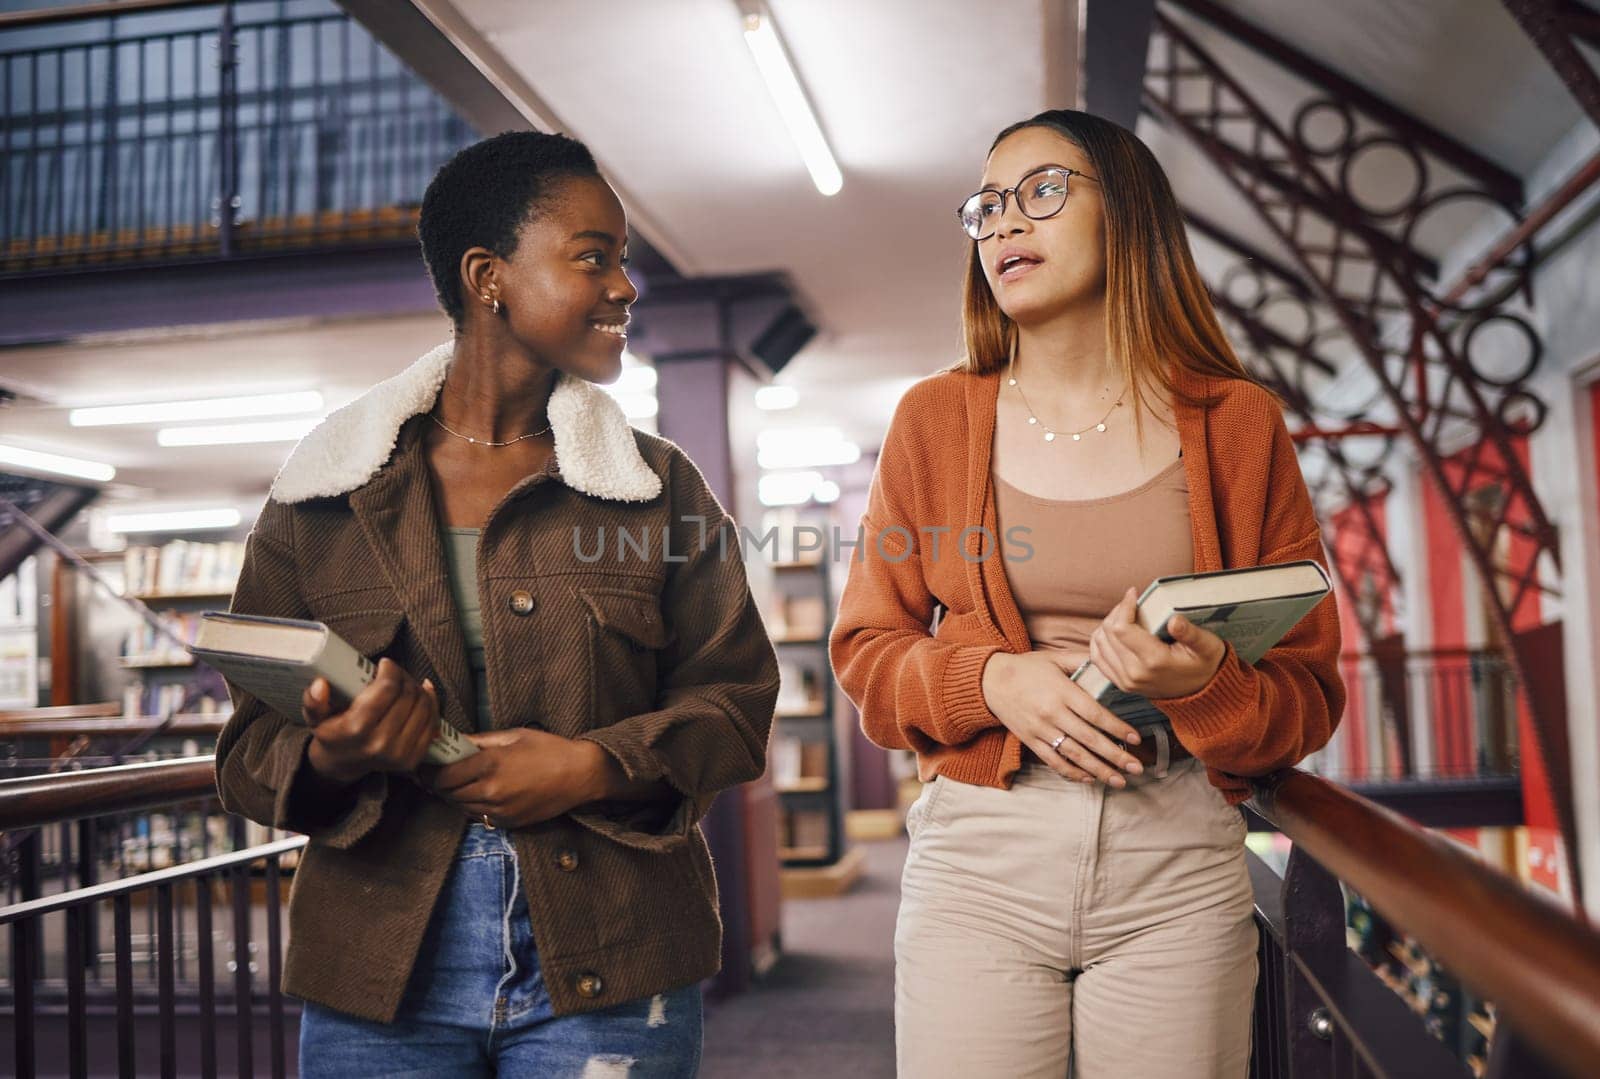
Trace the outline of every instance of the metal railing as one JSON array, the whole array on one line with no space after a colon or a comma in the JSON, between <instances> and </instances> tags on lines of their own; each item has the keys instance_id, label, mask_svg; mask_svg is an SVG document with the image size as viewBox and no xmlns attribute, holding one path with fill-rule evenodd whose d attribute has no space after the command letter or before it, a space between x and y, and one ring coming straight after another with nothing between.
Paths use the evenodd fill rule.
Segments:
<instances>
[{"instance_id":1,"label":"metal railing","mask_svg":"<svg viewBox=\"0 0 1600 1079\"><path fill-rule=\"evenodd\" d=\"M1600 1055L1600 933L1448 842L1320 777L1291 769L1257 781L1251 805L1296 844L1282 877L1250 854L1261 944L1251 1074L1257 1078L1467 1077L1470 1070L1347 943L1342 883L1495 1007L1498 1019L1488 1050L1486 1074L1497 1079L1582 1076ZM294 1008L280 997L282 874L306 842L299 836L176 867L0 908L0 926L8 927L12 1052L18 1076L34 1076L41 1060L69 1060L71 1075L114 1067L122 1074L176 1074L183 1065L215 1075L220 1039L231 1039L240 1075L259 1064L280 1076ZM197 759L0 782L0 828L31 827L180 802L210 790L212 759ZM179 1020L198 1022L197 1056L190 1062L174 1033ZM135 910L142 913L145 933L134 934ZM104 955L93 942L104 937L113 943ZM214 916L220 902L232 918Z\"/></svg>"},{"instance_id":2,"label":"metal railing","mask_svg":"<svg viewBox=\"0 0 1600 1079\"><path fill-rule=\"evenodd\" d=\"M225 1043L232 1041L232 1074L250 1076L259 1068L275 1076L285 1076L297 1008L281 994L284 874L307 841L293 837L103 884L94 884L0 908L0 925L6 932L11 1058L19 1078L64 1065L68 1075L217 1074ZM200 758L0 781L0 829L39 828L76 822L79 828L105 815L165 807L214 793L213 758Z\"/></svg>"},{"instance_id":3,"label":"metal railing","mask_svg":"<svg viewBox=\"0 0 1600 1079\"><path fill-rule=\"evenodd\" d=\"M1449 842L1319 776L1287 770L1255 782L1251 805L1295 844L1282 879L1251 855L1261 946L1252 1077L1317 1077L1463 1077L1473 1074L1462 1060L1428 1033L1424 1024L1347 943L1342 883L1393 925L1413 938L1478 996L1494 1001L1497 1015L1485 1073L1498 1079L1591 1075L1600 1054L1600 932Z\"/></svg>"},{"instance_id":4,"label":"metal railing","mask_svg":"<svg viewBox=\"0 0 1600 1079\"><path fill-rule=\"evenodd\" d=\"M62 267L221 258L279 250L414 241L415 210L432 173L450 154L477 136L450 106L329 0L292 4L240 2L92 19L64 17L46 42L0 26L0 120L4 155L0 175L0 274Z\"/></svg>"},{"instance_id":5,"label":"metal railing","mask_svg":"<svg viewBox=\"0 0 1600 1079\"><path fill-rule=\"evenodd\" d=\"M1342 726L1318 760L1317 772L1343 783L1367 783L1411 779L1474 779L1517 775L1519 767L1518 715L1520 685L1513 667L1502 653L1492 650L1456 648L1405 651L1387 655L1344 655L1339 666L1349 694Z\"/></svg>"}]
</instances>

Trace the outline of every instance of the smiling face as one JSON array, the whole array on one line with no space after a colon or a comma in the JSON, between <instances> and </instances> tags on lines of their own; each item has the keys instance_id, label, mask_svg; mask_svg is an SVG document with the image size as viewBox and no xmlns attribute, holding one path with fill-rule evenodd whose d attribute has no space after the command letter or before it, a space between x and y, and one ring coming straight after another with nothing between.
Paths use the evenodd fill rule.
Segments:
<instances>
[{"instance_id":1,"label":"smiling face","mask_svg":"<svg viewBox=\"0 0 1600 1079\"><path fill-rule=\"evenodd\" d=\"M1004 213L993 218L994 234L976 243L977 255L990 290L1002 311L1020 326L1036 325L1080 304L1103 301L1106 277L1106 237L1104 208L1097 182L1074 175L1068 181L1068 196L1059 212L1040 221L1028 217L1017 207L1015 195L1006 196ZM982 187L998 190L1016 186L1026 175L1046 165L1064 166L1096 177L1098 172L1078 145L1050 128L1035 126L1020 129L1003 139L991 153L982 178Z\"/></svg>"},{"instance_id":2,"label":"smiling face","mask_svg":"<svg viewBox=\"0 0 1600 1079\"><path fill-rule=\"evenodd\" d=\"M591 382L609 383L619 376L630 306L639 294L625 272L627 223L620 201L607 183L595 177L572 177L557 182L542 205L520 229L515 250L509 257L492 259L474 286L470 251L464 260L468 303L488 290L506 306L506 324L512 337L540 362Z\"/></svg>"}]
</instances>

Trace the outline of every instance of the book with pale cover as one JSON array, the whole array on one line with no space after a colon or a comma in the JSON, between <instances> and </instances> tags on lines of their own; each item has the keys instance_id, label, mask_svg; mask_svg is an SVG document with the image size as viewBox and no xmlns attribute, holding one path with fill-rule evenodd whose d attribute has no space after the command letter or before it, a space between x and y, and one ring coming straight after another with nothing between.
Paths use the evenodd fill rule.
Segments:
<instances>
[{"instance_id":1,"label":"book with pale cover","mask_svg":"<svg viewBox=\"0 0 1600 1079\"><path fill-rule=\"evenodd\" d=\"M1158 578L1139 596L1136 619L1146 630L1164 641L1172 640L1167 625L1176 614L1230 642L1241 661L1253 665L1332 590L1329 578L1319 563L1309 560ZM1070 677L1090 695L1135 727L1164 722L1165 716L1145 696L1122 691L1090 661L1085 661Z\"/></svg>"},{"instance_id":2,"label":"book with pale cover","mask_svg":"<svg viewBox=\"0 0 1600 1079\"><path fill-rule=\"evenodd\" d=\"M376 665L321 622L217 612L203 614L195 643L189 649L193 655L279 713L292 718L302 716L302 695L317 677L326 678L331 690L330 704L334 714L344 709L376 675ZM477 746L440 717L438 732L427 750L426 762L438 765L452 764L477 752Z\"/></svg>"}]
</instances>

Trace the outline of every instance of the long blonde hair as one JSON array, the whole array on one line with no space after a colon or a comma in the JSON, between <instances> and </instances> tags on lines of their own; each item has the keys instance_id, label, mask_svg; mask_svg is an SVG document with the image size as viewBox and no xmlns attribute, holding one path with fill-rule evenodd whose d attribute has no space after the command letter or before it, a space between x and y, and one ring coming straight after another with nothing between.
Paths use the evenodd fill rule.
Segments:
<instances>
[{"instance_id":1,"label":"long blonde hair","mask_svg":"<svg viewBox=\"0 0 1600 1079\"><path fill-rule=\"evenodd\" d=\"M990 150L1014 132L1029 127L1047 127L1078 145L1094 168L1105 205L1107 349L1133 390L1137 426L1154 389L1192 404L1209 404L1211 399L1193 397L1175 383L1173 364L1199 375L1252 380L1231 347L1218 322L1206 287L1193 261L1181 212L1165 173L1146 145L1128 130L1108 120L1075 110L1049 110L1005 128L995 139ZM977 242L972 243L963 286L962 324L966 354L952 369L988 375L1007 365L1017 341L1018 328L1000 308L985 277Z\"/></svg>"}]
</instances>

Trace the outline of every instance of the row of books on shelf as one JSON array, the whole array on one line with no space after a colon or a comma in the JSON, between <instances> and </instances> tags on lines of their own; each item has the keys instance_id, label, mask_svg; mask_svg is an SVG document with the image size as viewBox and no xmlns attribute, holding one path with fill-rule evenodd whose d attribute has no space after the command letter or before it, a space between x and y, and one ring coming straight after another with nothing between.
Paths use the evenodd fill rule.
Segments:
<instances>
[{"instance_id":1,"label":"row of books on shelf","mask_svg":"<svg viewBox=\"0 0 1600 1079\"><path fill-rule=\"evenodd\" d=\"M778 815L778 844L781 856L794 859L820 860L826 858L831 852L832 829L829 813L823 810L787 810Z\"/></svg>"},{"instance_id":2,"label":"row of books on shelf","mask_svg":"<svg viewBox=\"0 0 1600 1079\"><path fill-rule=\"evenodd\" d=\"M180 612L173 609L159 612L158 619L170 635L160 632L147 622L141 621L130 629L124 639L121 654L123 667L190 665L194 662L184 646L177 642L192 644L199 629L202 612Z\"/></svg>"},{"instance_id":3,"label":"row of books on shelf","mask_svg":"<svg viewBox=\"0 0 1600 1079\"><path fill-rule=\"evenodd\" d=\"M824 599L819 595L787 595L779 593L773 596L769 607L767 628L770 636L775 640L821 640L825 633L825 612Z\"/></svg>"},{"instance_id":4,"label":"row of books on shelf","mask_svg":"<svg viewBox=\"0 0 1600 1079\"><path fill-rule=\"evenodd\" d=\"M149 683L142 679L134 679L124 687L122 697L123 715L128 716L163 716L168 714L207 715L229 712L232 708L229 700L215 689L182 682Z\"/></svg>"},{"instance_id":5,"label":"row of books on shelf","mask_svg":"<svg viewBox=\"0 0 1600 1079\"><path fill-rule=\"evenodd\" d=\"M215 595L231 593L242 568L245 546L242 542L207 542L174 540L160 546L129 547L124 553L124 590L131 595Z\"/></svg>"},{"instance_id":6,"label":"row of books on shelf","mask_svg":"<svg viewBox=\"0 0 1600 1079\"><path fill-rule=\"evenodd\" d=\"M31 626L36 623L37 595L37 560L33 556L23 561L15 572L0 581L0 626Z\"/></svg>"},{"instance_id":7,"label":"row of books on shelf","mask_svg":"<svg viewBox=\"0 0 1600 1079\"><path fill-rule=\"evenodd\" d=\"M205 850L218 854L232 849L228 817L221 814L203 814L191 812L182 814L154 813L134 818L128 834L122 837L120 845L120 866L123 873L146 872L166 869L198 859ZM286 836L254 821L245 820L244 825L244 847L263 845ZM280 865L289 869L297 863L299 851L290 851L280 859Z\"/></svg>"},{"instance_id":8,"label":"row of books on shelf","mask_svg":"<svg viewBox=\"0 0 1600 1079\"><path fill-rule=\"evenodd\" d=\"M830 745L828 741L806 740L780 733L772 738L769 748L769 769L775 786L780 790L823 790L827 788Z\"/></svg>"},{"instance_id":9,"label":"row of books on shelf","mask_svg":"<svg viewBox=\"0 0 1600 1079\"><path fill-rule=\"evenodd\" d=\"M775 709L779 715L804 715L821 713L824 707L823 696L819 686L818 674L814 669L790 662L779 661L780 687Z\"/></svg>"}]
</instances>

